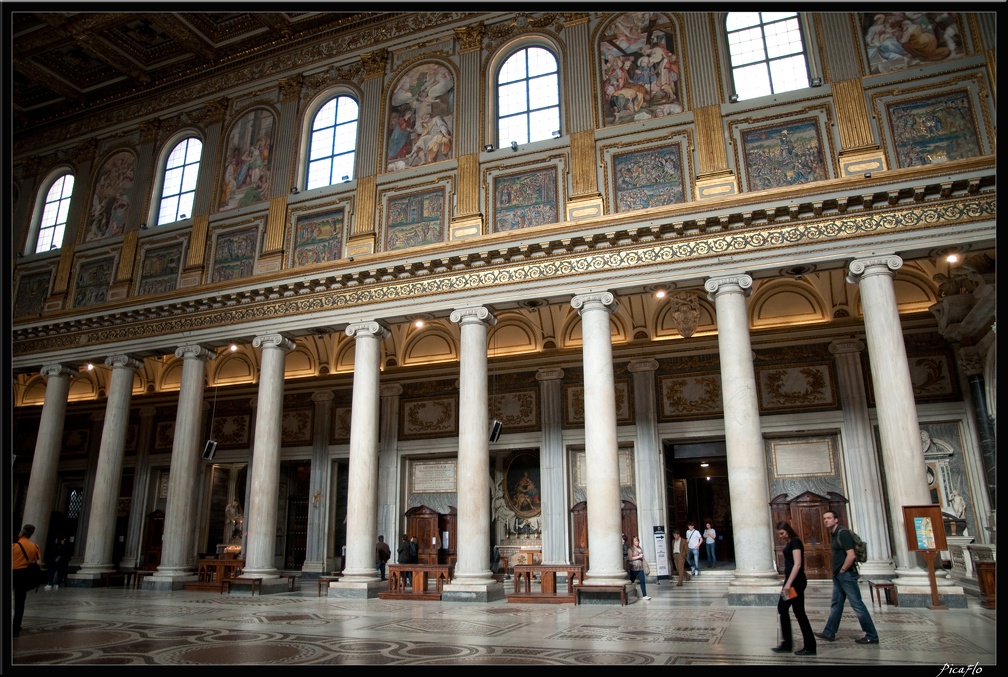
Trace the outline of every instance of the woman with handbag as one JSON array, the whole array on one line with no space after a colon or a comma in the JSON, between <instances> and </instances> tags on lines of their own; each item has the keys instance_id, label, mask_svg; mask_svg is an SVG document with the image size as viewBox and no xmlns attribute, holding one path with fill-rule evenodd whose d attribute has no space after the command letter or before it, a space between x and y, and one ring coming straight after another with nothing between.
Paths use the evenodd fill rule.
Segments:
<instances>
[{"instance_id":1,"label":"woman with handbag","mask_svg":"<svg viewBox=\"0 0 1008 677\"><path fill-rule=\"evenodd\" d=\"M14 615L12 629L12 637L18 637L20 632L27 592L40 584L41 571L39 565L41 554L39 547L30 540L35 531L35 526L31 524L24 524L20 531L18 540L12 545L12 582L14 590Z\"/></svg>"},{"instance_id":2,"label":"woman with handbag","mask_svg":"<svg viewBox=\"0 0 1008 677\"><path fill-rule=\"evenodd\" d=\"M647 563L644 558L644 554L637 536L633 536L632 543L627 550L627 557L631 572L633 581L640 581L641 591L644 600L652 599L647 595L646 588Z\"/></svg>"},{"instance_id":3,"label":"woman with handbag","mask_svg":"<svg viewBox=\"0 0 1008 677\"><path fill-rule=\"evenodd\" d=\"M777 536L785 543L783 551L784 563L784 582L778 604L781 632L781 644L771 649L776 653L789 652L793 649L792 630L790 620L789 609L793 609L803 637L803 648L794 652L798 656L816 655L817 649L816 640L804 607L805 591L807 587L807 580L803 555L804 551L803 543L791 525L785 521L778 521L775 526Z\"/></svg>"}]
</instances>

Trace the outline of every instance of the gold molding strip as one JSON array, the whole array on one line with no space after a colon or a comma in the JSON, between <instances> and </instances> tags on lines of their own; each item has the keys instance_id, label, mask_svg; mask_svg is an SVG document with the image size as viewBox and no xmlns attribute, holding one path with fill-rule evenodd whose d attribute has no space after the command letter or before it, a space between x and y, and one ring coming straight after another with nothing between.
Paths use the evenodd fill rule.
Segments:
<instances>
[{"instance_id":1,"label":"gold molding strip","mask_svg":"<svg viewBox=\"0 0 1008 677\"><path fill-rule=\"evenodd\" d=\"M570 138L571 150L571 165L572 187L573 197L598 193L598 182L596 170L595 135L595 129L573 133Z\"/></svg>"},{"instance_id":2,"label":"gold molding strip","mask_svg":"<svg viewBox=\"0 0 1008 677\"><path fill-rule=\"evenodd\" d=\"M357 183L352 235L370 234L375 232L375 223L374 219L376 202L376 175L359 177Z\"/></svg>"},{"instance_id":3,"label":"gold molding strip","mask_svg":"<svg viewBox=\"0 0 1008 677\"><path fill-rule=\"evenodd\" d=\"M137 249L139 231L133 230L127 231L124 235L118 267L115 282L128 282L132 277Z\"/></svg>"},{"instance_id":4,"label":"gold molding strip","mask_svg":"<svg viewBox=\"0 0 1008 677\"><path fill-rule=\"evenodd\" d=\"M479 178L479 154L468 154L458 157L457 209L456 216L468 216L479 213L479 195L480 191Z\"/></svg>"},{"instance_id":5,"label":"gold molding strip","mask_svg":"<svg viewBox=\"0 0 1008 677\"><path fill-rule=\"evenodd\" d=\"M209 214L202 214L194 217L186 261L186 268L198 267L202 267L204 262L207 235L209 223Z\"/></svg>"},{"instance_id":6,"label":"gold molding strip","mask_svg":"<svg viewBox=\"0 0 1008 677\"><path fill-rule=\"evenodd\" d=\"M868 110L860 78L853 78L833 83L832 88L838 126L842 149L849 150L871 146L876 144L872 134Z\"/></svg>"},{"instance_id":7,"label":"gold molding strip","mask_svg":"<svg viewBox=\"0 0 1008 677\"><path fill-rule=\"evenodd\" d=\"M267 254L283 250L284 240L286 228L287 199L286 195L281 195L270 200L263 254Z\"/></svg>"},{"instance_id":8,"label":"gold molding strip","mask_svg":"<svg viewBox=\"0 0 1008 677\"><path fill-rule=\"evenodd\" d=\"M697 144L697 152L700 164L700 175L707 174L728 170L726 146L720 108L717 104L699 108L693 113L696 122Z\"/></svg>"}]
</instances>

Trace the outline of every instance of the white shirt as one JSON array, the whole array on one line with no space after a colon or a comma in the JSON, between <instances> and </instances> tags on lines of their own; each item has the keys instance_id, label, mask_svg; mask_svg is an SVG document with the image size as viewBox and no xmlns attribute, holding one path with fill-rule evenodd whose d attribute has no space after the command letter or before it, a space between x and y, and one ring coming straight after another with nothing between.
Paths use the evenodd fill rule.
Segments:
<instances>
[{"instance_id":1,"label":"white shirt","mask_svg":"<svg viewBox=\"0 0 1008 677\"><path fill-rule=\"evenodd\" d=\"M700 532L695 529L691 530L688 530L686 534L688 543L688 547L691 549L698 549L701 543L702 538Z\"/></svg>"},{"instance_id":2,"label":"white shirt","mask_svg":"<svg viewBox=\"0 0 1008 677\"><path fill-rule=\"evenodd\" d=\"M715 542L716 534L715 529L711 528L704 531L705 542L709 544Z\"/></svg>"}]
</instances>

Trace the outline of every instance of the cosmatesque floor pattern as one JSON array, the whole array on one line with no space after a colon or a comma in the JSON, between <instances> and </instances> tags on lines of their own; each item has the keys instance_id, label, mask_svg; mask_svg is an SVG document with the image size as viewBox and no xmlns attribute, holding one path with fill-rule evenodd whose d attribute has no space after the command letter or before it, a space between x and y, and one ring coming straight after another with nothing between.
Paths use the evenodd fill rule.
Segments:
<instances>
[{"instance_id":1,"label":"cosmatesque floor pattern","mask_svg":"<svg viewBox=\"0 0 1008 677\"><path fill-rule=\"evenodd\" d=\"M819 640L817 656L805 657L770 652L779 642L776 607L728 606L725 583L700 579L681 586L648 584L651 601L636 599L626 606L597 604L533 604L358 600L316 596L316 585L310 581L294 592L261 596L207 592L137 590L117 588L72 588L29 593L20 637L9 638L6 664L12 672L62 665L126 666L249 665L317 666L336 665L483 665L646 666L695 665L720 666L764 665L768 666L887 665L914 666L917 673L939 677L942 667L996 666L996 611L985 609L972 597L966 609L937 610L871 605L865 584L863 593L881 637L879 646L861 646L854 641L863 634L848 605L835 643ZM807 608L814 630L821 630L829 612L831 583L816 581L809 589ZM795 623L796 649L801 647L800 633Z\"/></svg>"}]
</instances>

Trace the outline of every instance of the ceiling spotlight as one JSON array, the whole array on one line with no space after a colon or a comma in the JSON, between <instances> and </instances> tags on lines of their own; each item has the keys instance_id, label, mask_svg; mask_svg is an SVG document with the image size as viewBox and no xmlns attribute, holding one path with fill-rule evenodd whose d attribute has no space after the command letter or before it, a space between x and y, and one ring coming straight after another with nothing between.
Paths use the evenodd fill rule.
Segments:
<instances>
[{"instance_id":1,"label":"ceiling spotlight","mask_svg":"<svg viewBox=\"0 0 1008 677\"><path fill-rule=\"evenodd\" d=\"M729 102L732 103L737 103L739 99L739 95L734 93L729 96Z\"/></svg>"},{"instance_id":2,"label":"ceiling spotlight","mask_svg":"<svg viewBox=\"0 0 1008 677\"><path fill-rule=\"evenodd\" d=\"M511 143L511 147L513 151L517 151L518 147L518 145L517 141L512 141Z\"/></svg>"},{"instance_id":3,"label":"ceiling spotlight","mask_svg":"<svg viewBox=\"0 0 1008 677\"><path fill-rule=\"evenodd\" d=\"M709 467L709 463L707 462L703 462L699 465L704 468Z\"/></svg>"},{"instance_id":4,"label":"ceiling spotlight","mask_svg":"<svg viewBox=\"0 0 1008 677\"><path fill-rule=\"evenodd\" d=\"M864 178L871 178L872 175L871 172L865 172L864 174Z\"/></svg>"},{"instance_id":5,"label":"ceiling spotlight","mask_svg":"<svg viewBox=\"0 0 1008 677\"><path fill-rule=\"evenodd\" d=\"M555 138L559 138L560 136L561 135L559 130L556 130L552 132L552 137Z\"/></svg>"},{"instance_id":6,"label":"ceiling spotlight","mask_svg":"<svg viewBox=\"0 0 1008 677\"><path fill-rule=\"evenodd\" d=\"M94 366L91 362L87 363L86 367L88 371L92 371L94 368Z\"/></svg>"},{"instance_id":7,"label":"ceiling spotlight","mask_svg":"<svg viewBox=\"0 0 1008 677\"><path fill-rule=\"evenodd\" d=\"M664 298L667 294L666 290L662 289L660 289L656 291L655 296L656 298L660 299Z\"/></svg>"},{"instance_id":8,"label":"ceiling spotlight","mask_svg":"<svg viewBox=\"0 0 1008 677\"><path fill-rule=\"evenodd\" d=\"M299 192L299 190L297 186L292 186L291 189L291 194L298 194Z\"/></svg>"},{"instance_id":9,"label":"ceiling spotlight","mask_svg":"<svg viewBox=\"0 0 1008 677\"><path fill-rule=\"evenodd\" d=\"M485 152L490 152L494 151L495 148L494 148L493 144L487 144L483 147Z\"/></svg>"},{"instance_id":10,"label":"ceiling spotlight","mask_svg":"<svg viewBox=\"0 0 1008 677\"><path fill-rule=\"evenodd\" d=\"M822 78L820 77L813 77L810 82L811 87L817 87L822 86L823 82Z\"/></svg>"},{"instance_id":11,"label":"ceiling spotlight","mask_svg":"<svg viewBox=\"0 0 1008 677\"><path fill-rule=\"evenodd\" d=\"M343 182L348 182L350 179L349 175L345 175L341 177Z\"/></svg>"},{"instance_id":12,"label":"ceiling spotlight","mask_svg":"<svg viewBox=\"0 0 1008 677\"><path fill-rule=\"evenodd\" d=\"M423 320L417 319L419 320L415 320L414 325L417 328L422 328L425 324Z\"/></svg>"},{"instance_id":13,"label":"ceiling spotlight","mask_svg":"<svg viewBox=\"0 0 1008 677\"><path fill-rule=\"evenodd\" d=\"M947 257L946 260L949 264L953 264L959 262L959 258L958 254L954 253L950 253Z\"/></svg>"},{"instance_id":14,"label":"ceiling spotlight","mask_svg":"<svg viewBox=\"0 0 1008 677\"><path fill-rule=\"evenodd\" d=\"M186 219L187 217L187 215L185 214L181 214L180 217L180 219Z\"/></svg>"},{"instance_id":15,"label":"ceiling spotlight","mask_svg":"<svg viewBox=\"0 0 1008 677\"><path fill-rule=\"evenodd\" d=\"M139 227L142 229L146 230L148 227L147 223L141 223Z\"/></svg>"},{"instance_id":16,"label":"ceiling spotlight","mask_svg":"<svg viewBox=\"0 0 1008 677\"><path fill-rule=\"evenodd\" d=\"M236 352L238 348L236 344L232 343L229 348L231 352Z\"/></svg>"}]
</instances>

